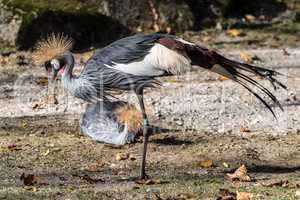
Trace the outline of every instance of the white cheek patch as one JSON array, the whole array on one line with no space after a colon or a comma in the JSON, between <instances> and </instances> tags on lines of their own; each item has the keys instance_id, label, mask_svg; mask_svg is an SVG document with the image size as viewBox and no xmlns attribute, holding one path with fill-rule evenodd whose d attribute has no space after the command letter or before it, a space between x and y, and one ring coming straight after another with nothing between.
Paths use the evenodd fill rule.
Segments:
<instances>
[{"instance_id":1,"label":"white cheek patch","mask_svg":"<svg viewBox=\"0 0 300 200\"><path fill-rule=\"evenodd\" d=\"M52 59L54 60L51 60L50 64L51 62L51 66L55 67L53 68L57 70L60 68L60 64L58 60L56 59Z\"/></svg>"}]
</instances>

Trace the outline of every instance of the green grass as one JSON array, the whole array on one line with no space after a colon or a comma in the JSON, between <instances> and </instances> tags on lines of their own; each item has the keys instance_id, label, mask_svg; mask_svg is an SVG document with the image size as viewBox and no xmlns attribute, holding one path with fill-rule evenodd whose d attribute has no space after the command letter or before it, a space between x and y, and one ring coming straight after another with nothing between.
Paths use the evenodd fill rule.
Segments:
<instances>
[{"instance_id":1,"label":"green grass","mask_svg":"<svg viewBox=\"0 0 300 200\"><path fill-rule=\"evenodd\" d=\"M153 196L154 193L163 198L174 197L182 195L195 197L199 199L203 199L207 198L216 199L219 191L222 188L228 189L233 192L237 189L231 184L226 184L219 182L203 182L199 181L190 181L178 183L172 183L157 185L148 185L142 186L138 189L118 190L119 189L114 187L110 188L101 189L101 186L94 186L92 185L88 188L76 188L61 186L63 187L55 186L46 186L38 187L38 191L33 192L21 187L8 188L0 190L0 199L14 200L33 199L41 200L44 199L56 199L59 197L63 199L77 199L81 200L88 199L96 200L104 197L120 199L124 195L133 197L136 196ZM255 199L282 200L296 200L295 189L288 189L280 187L272 187L254 186L252 185L239 187L238 191L246 192L254 194Z\"/></svg>"}]
</instances>

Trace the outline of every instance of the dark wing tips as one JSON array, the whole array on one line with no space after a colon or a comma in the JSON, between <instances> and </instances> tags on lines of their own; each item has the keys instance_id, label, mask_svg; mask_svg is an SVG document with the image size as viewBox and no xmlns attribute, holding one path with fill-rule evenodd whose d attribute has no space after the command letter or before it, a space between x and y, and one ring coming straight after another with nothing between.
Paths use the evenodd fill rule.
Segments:
<instances>
[{"instance_id":1,"label":"dark wing tips","mask_svg":"<svg viewBox=\"0 0 300 200\"><path fill-rule=\"evenodd\" d=\"M272 85L275 91L276 90L278 89L277 85L278 86L286 90L288 89L287 86L282 83L273 77L274 76L275 76L279 75L284 76L284 75L278 72L272 70L270 74L266 74L265 77L265 78L269 80Z\"/></svg>"},{"instance_id":2,"label":"dark wing tips","mask_svg":"<svg viewBox=\"0 0 300 200\"><path fill-rule=\"evenodd\" d=\"M284 84L277 80L274 76L280 75L282 74L276 71L254 66L249 64L237 62L226 58L215 52L214 52L212 57L213 57L216 64L209 69L215 72L225 76L239 83L263 103L273 115L276 120L277 118L273 110L269 104L260 96L252 89L249 87L252 85L258 89L266 95L283 111L283 107L277 98L264 86L251 77L244 74L243 72L247 72L251 74L257 75L268 80L276 90L278 86L284 89L288 89Z\"/></svg>"},{"instance_id":3,"label":"dark wing tips","mask_svg":"<svg viewBox=\"0 0 300 200\"><path fill-rule=\"evenodd\" d=\"M243 82L239 80L236 81L245 88L257 98L263 103L272 114L275 119L278 120L276 115L270 105L261 97L248 86ZM280 104L280 108L282 108L281 106Z\"/></svg>"},{"instance_id":4,"label":"dark wing tips","mask_svg":"<svg viewBox=\"0 0 300 200\"><path fill-rule=\"evenodd\" d=\"M235 61L228 59L214 51L208 49L197 45L185 45L185 49L188 56L191 60L193 65L196 65L207 69L224 76L240 84L245 88L263 103L273 115L276 120L277 118L274 112L269 104L250 87L251 86L255 87L265 94L283 111L283 107L275 96L264 86L249 76L244 73L245 72L267 79L272 85L276 90L279 86L284 89L288 89L284 84L277 80L274 76L283 75L276 71L255 66L248 64ZM168 41L163 41L166 43Z\"/></svg>"},{"instance_id":5,"label":"dark wing tips","mask_svg":"<svg viewBox=\"0 0 300 200\"><path fill-rule=\"evenodd\" d=\"M278 87L282 88L286 90L287 90L287 86L282 83L275 78L273 77L276 76L285 76L285 75L279 72L272 70L259 67L244 63L238 63L241 65L245 67L250 69L250 73L251 72L257 75L258 75L263 78L267 79L272 85L275 91Z\"/></svg>"}]
</instances>

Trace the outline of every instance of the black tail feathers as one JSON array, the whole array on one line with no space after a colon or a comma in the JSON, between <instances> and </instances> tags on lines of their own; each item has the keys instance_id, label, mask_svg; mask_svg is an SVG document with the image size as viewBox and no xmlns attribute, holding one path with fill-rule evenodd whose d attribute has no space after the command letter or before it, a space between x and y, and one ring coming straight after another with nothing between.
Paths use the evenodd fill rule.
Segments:
<instances>
[{"instance_id":1,"label":"black tail feathers","mask_svg":"<svg viewBox=\"0 0 300 200\"><path fill-rule=\"evenodd\" d=\"M211 70L233 80L237 82L244 87L264 104L269 110L276 119L277 118L273 110L269 104L260 96L252 89L251 90L250 86L254 86L265 94L283 111L283 107L275 96L264 86L249 76L246 75L245 72L255 75L268 80L271 83L275 90L280 87L286 89L288 88L284 84L277 80L274 76L283 75L273 70L263 68L244 63L242 63L230 60L218 54L217 53L216 59L216 63Z\"/></svg>"}]
</instances>

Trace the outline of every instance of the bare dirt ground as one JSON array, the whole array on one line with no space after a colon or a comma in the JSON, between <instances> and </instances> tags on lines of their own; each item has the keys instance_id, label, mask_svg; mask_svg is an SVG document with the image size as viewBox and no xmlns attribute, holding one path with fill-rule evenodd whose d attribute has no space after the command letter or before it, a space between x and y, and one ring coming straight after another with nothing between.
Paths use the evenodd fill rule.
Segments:
<instances>
[{"instance_id":1,"label":"bare dirt ground","mask_svg":"<svg viewBox=\"0 0 300 200\"><path fill-rule=\"evenodd\" d=\"M1 157L0 168L1 186L0 199L148 199L154 199L154 193L165 199L179 199L185 195L197 199L216 199L218 192L220 188L250 192L254 194L255 199L296 199L296 186L281 187L283 185L265 186L273 182L289 181L295 184L300 184L300 135L294 134L283 136L259 136L249 133L239 136L221 136L211 135L199 132L169 132L151 137L150 143L147 169L150 176L159 182L152 185L138 185L129 178L138 175L141 143L134 144L118 147L97 143L84 136L80 136L76 133L69 134L56 132L51 134L14 134L10 132L1 132ZM226 179L226 173L231 172L242 164L246 164L251 182L234 183ZM20 178L23 173L28 174L33 174L38 177L38 184L33 188L29 186L25 187ZM208 169L201 168L198 162L209 159L213 161L213 166ZM131 159L116 161L116 155L120 152L129 154ZM5 148L10 145L15 145L15 147Z\"/></svg>"},{"instance_id":2,"label":"bare dirt ground","mask_svg":"<svg viewBox=\"0 0 300 200\"><path fill-rule=\"evenodd\" d=\"M27 51L8 56L18 65L5 64L1 67L0 86L0 159L0 199L155 199L216 199L221 188L249 192L253 194L255 199L297 199L296 192L300 183L300 114L299 49L286 49L244 50L259 57L259 63L289 75L291 77L281 79L288 87L289 91L279 90L276 93L285 110L283 113L274 107L278 117L278 122L255 100L244 90L231 81L222 79L205 71L192 72L179 78L175 77L166 80L163 88L153 91L147 91L146 96L147 107L151 109L151 121L154 125L171 129L162 133L153 135L150 139L147 170L149 175L154 179L152 184L138 184L130 179L138 175L141 142L122 146L114 146L98 143L80 134L78 123L81 114L84 110L84 103L71 97L60 88L56 90L58 104L43 105L39 100L52 89L47 87L44 70L30 65L30 61L26 61ZM226 173L230 173L244 163L247 167L251 182L233 182L227 179ZM81 66L89 55L76 55L77 64ZM201 167L199 163L204 160L211 160L214 164L208 168ZM124 160L116 161L117 153L124 153L130 157ZM227 52L225 47L224 52L232 57L239 58L240 51ZM134 97L126 94L123 98L134 101ZM27 180L30 173L34 180ZM33 186L29 186L32 182L36 182ZM22 175L27 178L21 180ZM267 86L266 81L261 82Z\"/></svg>"}]
</instances>

